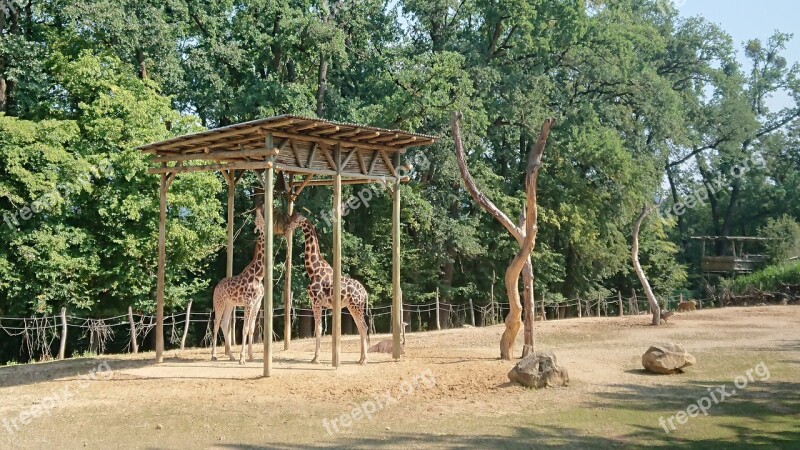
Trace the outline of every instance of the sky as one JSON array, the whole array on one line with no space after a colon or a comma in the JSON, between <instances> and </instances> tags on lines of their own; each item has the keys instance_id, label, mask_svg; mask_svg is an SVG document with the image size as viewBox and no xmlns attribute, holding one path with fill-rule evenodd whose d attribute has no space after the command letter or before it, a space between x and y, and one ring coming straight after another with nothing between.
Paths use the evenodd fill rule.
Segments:
<instances>
[{"instance_id":1,"label":"sky","mask_svg":"<svg viewBox=\"0 0 800 450\"><path fill-rule=\"evenodd\" d=\"M718 25L730 35L736 45L739 58L745 64L743 48L743 43L756 37L764 42L777 30L786 33L791 33L795 36L788 44L783 54L789 65L800 61L800 2L793 0L673 0L680 14L685 17L701 16ZM783 95L772 99L769 106L774 110L774 108L791 106L792 102L788 95ZM745 67L750 67L748 63Z\"/></svg>"}]
</instances>

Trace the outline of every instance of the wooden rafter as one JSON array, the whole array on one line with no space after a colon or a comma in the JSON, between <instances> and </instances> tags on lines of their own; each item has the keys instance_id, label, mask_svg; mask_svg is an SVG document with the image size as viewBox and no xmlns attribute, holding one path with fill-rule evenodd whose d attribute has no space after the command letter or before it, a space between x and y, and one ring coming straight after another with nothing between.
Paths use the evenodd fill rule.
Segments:
<instances>
[{"instance_id":1,"label":"wooden rafter","mask_svg":"<svg viewBox=\"0 0 800 450\"><path fill-rule=\"evenodd\" d=\"M355 149L356 154L361 172L363 173L361 174L367 174L367 169L366 164L360 150L359 149Z\"/></svg>"},{"instance_id":2,"label":"wooden rafter","mask_svg":"<svg viewBox=\"0 0 800 450\"><path fill-rule=\"evenodd\" d=\"M330 152L328 148L322 148L321 151L327 162L329 166L332 170L337 170L337 165L330 153Z\"/></svg>"},{"instance_id":3,"label":"wooden rafter","mask_svg":"<svg viewBox=\"0 0 800 450\"><path fill-rule=\"evenodd\" d=\"M308 161L305 167L309 169L313 168L314 157L315 157L317 151L319 146L317 143L313 143L310 151Z\"/></svg>"},{"instance_id":4,"label":"wooden rafter","mask_svg":"<svg viewBox=\"0 0 800 450\"><path fill-rule=\"evenodd\" d=\"M385 152L381 151L379 153L390 173L391 173L396 176L397 176L397 174L394 166L390 159Z\"/></svg>"},{"instance_id":5,"label":"wooden rafter","mask_svg":"<svg viewBox=\"0 0 800 450\"><path fill-rule=\"evenodd\" d=\"M371 175L373 172L375 168L377 161L380 157L378 153L376 152L373 156L368 170L367 175Z\"/></svg>"}]
</instances>

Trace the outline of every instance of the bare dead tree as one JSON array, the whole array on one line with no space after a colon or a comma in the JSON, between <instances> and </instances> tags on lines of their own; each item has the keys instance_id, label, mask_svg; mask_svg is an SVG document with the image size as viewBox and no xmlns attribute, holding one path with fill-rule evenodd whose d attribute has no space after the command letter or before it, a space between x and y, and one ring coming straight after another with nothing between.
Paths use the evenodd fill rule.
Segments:
<instances>
[{"instance_id":1,"label":"bare dead tree","mask_svg":"<svg viewBox=\"0 0 800 450\"><path fill-rule=\"evenodd\" d=\"M506 271L505 280L510 310L505 320L506 328L501 339L500 347L501 359L512 360L515 340L521 326L522 306L520 302L519 285L520 274L525 270L524 274L526 309L532 313L534 307L532 266L530 256L535 244L536 235L538 228L538 213L536 192L538 175L546 142L555 119L548 119L543 122L537 142L531 143L526 171L525 187L527 200L525 210L518 227L488 198L478 189L468 170L461 136L460 125L461 113L457 112L453 114L452 127L458 165L467 190L475 202L496 219L517 240L520 249ZM533 320L526 320L526 328L530 326L530 332L525 332L525 347L522 354L526 355L534 350Z\"/></svg>"},{"instance_id":2,"label":"bare dead tree","mask_svg":"<svg viewBox=\"0 0 800 450\"><path fill-rule=\"evenodd\" d=\"M660 308L650 285L643 270L639 261L639 233L642 223L647 216L655 209L656 205L649 205L645 204L642 209L636 221L633 229L632 246L632 261L636 274L642 285L652 313L652 325L661 325L661 313Z\"/></svg>"}]
</instances>

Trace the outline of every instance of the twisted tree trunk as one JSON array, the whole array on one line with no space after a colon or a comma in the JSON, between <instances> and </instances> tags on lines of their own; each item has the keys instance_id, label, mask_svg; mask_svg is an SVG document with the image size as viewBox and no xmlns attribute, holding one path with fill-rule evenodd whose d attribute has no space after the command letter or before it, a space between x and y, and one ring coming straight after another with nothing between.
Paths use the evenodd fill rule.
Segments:
<instances>
[{"instance_id":1,"label":"twisted tree trunk","mask_svg":"<svg viewBox=\"0 0 800 450\"><path fill-rule=\"evenodd\" d=\"M649 214L654 210L655 206L644 205L635 223L633 230L632 255L632 262L636 273L642 285L652 313L652 325L661 325L661 313L660 308L649 283L639 261L638 253L639 251L639 242L638 237L641 225L645 218Z\"/></svg>"},{"instance_id":2,"label":"twisted tree trunk","mask_svg":"<svg viewBox=\"0 0 800 450\"><path fill-rule=\"evenodd\" d=\"M520 249L506 271L505 281L510 310L505 320L506 328L501 338L500 349L501 359L511 360L513 356L515 340L521 326L522 308L518 286L521 272L530 259L530 255L535 245L537 230L538 213L536 191L538 172L541 166L541 160L549 133L555 121L551 118L544 121L537 142L531 144L528 159L525 187L527 200L525 212L521 225L518 227L489 199L477 188L468 170L462 142L459 123L462 114L456 112L453 117L452 128L458 166L467 190L478 205L500 222L519 243ZM532 270L525 275L525 291L530 293L530 310L533 310L533 279ZM533 333L532 328L530 333L525 335L525 344L529 351L533 349Z\"/></svg>"}]
</instances>

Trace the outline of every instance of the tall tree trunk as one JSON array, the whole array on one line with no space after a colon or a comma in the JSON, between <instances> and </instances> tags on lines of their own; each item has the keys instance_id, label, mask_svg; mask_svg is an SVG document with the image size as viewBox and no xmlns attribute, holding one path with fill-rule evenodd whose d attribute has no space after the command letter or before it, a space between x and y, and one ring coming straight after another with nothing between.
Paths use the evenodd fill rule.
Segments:
<instances>
[{"instance_id":1,"label":"tall tree trunk","mask_svg":"<svg viewBox=\"0 0 800 450\"><path fill-rule=\"evenodd\" d=\"M534 316L535 318L534 283L533 272L530 254L522 270L523 286L524 326L524 343L522 355L524 357L535 351Z\"/></svg>"},{"instance_id":2,"label":"tall tree trunk","mask_svg":"<svg viewBox=\"0 0 800 450\"><path fill-rule=\"evenodd\" d=\"M641 225L646 216L652 212L655 207L646 205L645 204L636 221L633 229L632 250L632 262L636 273L642 285L653 315L652 320L653 325L661 325L661 313L660 308L649 283L639 261L639 233Z\"/></svg>"},{"instance_id":3,"label":"tall tree trunk","mask_svg":"<svg viewBox=\"0 0 800 450\"><path fill-rule=\"evenodd\" d=\"M517 241L520 247L518 252L506 271L505 281L510 310L505 320L506 328L501 338L500 347L501 359L511 360L514 354L515 339L522 324L522 308L519 291L519 278L523 268L530 259L530 255L534 247L538 226L538 214L536 188L541 159L550 130L555 122L552 118L544 121L537 141L531 144L526 171L525 187L527 200L524 218L524 229L515 225L500 209L477 188L468 170L459 125L461 114L457 112L453 114L452 128L458 166L467 190L475 202L502 224ZM533 347L532 340L524 343ZM531 290L533 280L531 276Z\"/></svg>"},{"instance_id":4,"label":"tall tree trunk","mask_svg":"<svg viewBox=\"0 0 800 450\"><path fill-rule=\"evenodd\" d=\"M317 117L322 118L324 117L324 103L327 86L327 81L328 63L326 55L320 51L320 60L318 76L318 88L316 98L317 103L316 110Z\"/></svg>"},{"instance_id":5,"label":"tall tree trunk","mask_svg":"<svg viewBox=\"0 0 800 450\"><path fill-rule=\"evenodd\" d=\"M673 204L678 204L680 200L671 166L667 163L666 170L667 177L673 201ZM688 245L685 220L682 215L677 215L677 221L680 237L681 247L684 252L686 251Z\"/></svg>"}]
</instances>

